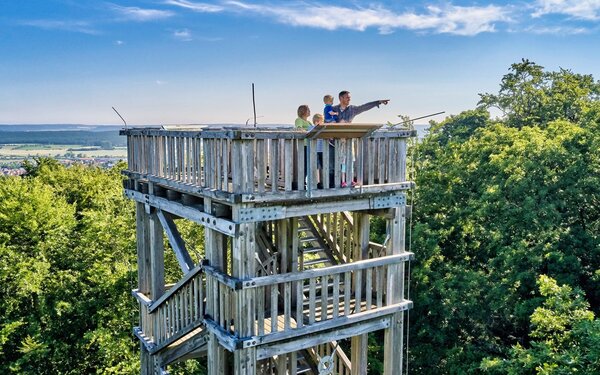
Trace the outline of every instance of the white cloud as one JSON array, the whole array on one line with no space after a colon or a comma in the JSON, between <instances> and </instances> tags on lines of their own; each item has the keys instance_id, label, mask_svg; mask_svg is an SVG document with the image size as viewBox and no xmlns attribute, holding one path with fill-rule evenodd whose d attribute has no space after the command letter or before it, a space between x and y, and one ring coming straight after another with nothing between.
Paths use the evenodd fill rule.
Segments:
<instances>
[{"instance_id":1,"label":"white cloud","mask_svg":"<svg viewBox=\"0 0 600 375\"><path fill-rule=\"evenodd\" d=\"M118 46L124 45L124 41L121 40L117 40L113 43Z\"/></svg>"},{"instance_id":2,"label":"white cloud","mask_svg":"<svg viewBox=\"0 0 600 375\"><path fill-rule=\"evenodd\" d=\"M128 7L112 4L111 8L125 19L143 22L150 21L172 17L175 14L171 11L167 10L149 9L145 9L137 7Z\"/></svg>"},{"instance_id":3,"label":"white cloud","mask_svg":"<svg viewBox=\"0 0 600 375\"><path fill-rule=\"evenodd\" d=\"M156 85L160 86L165 85L168 83L167 81L157 80L155 81Z\"/></svg>"},{"instance_id":4,"label":"white cloud","mask_svg":"<svg viewBox=\"0 0 600 375\"><path fill-rule=\"evenodd\" d=\"M94 28L92 26L89 22L81 21L73 21L51 20L31 20L27 21L18 22L22 25L26 26L30 26L47 30L60 30L64 31L82 33L86 34L95 35L100 34L100 32Z\"/></svg>"},{"instance_id":5,"label":"white cloud","mask_svg":"<svg viewBox=\"0 0 600 375\"><path fill-rule=\"evenodd\" d=\"M240 1L228 1L224 3L243 12L250 12L274 18L278 22L292 25L333 30L342 28L360 31L364 31L368 28L377 28L381 34L388 34L397 29L405 29L464 35L475 35L482 32L495 32L495 23L511 21L509 8L492 5L482 6L461 6L449 5L442 7L428 7L424 13L410 12L396 13L379 6L373 6L366 8L354 8L324 5L311 5L301 4L279 6L275 5L270 6L251 4Z\"/></svg>"},{"instance_id":6,"label":"white cloud","mask_svg":"<svg viewBox=\"0 0 600 375\"><path fill-rule=\"evenodd\" d=\"M562 35L572 35L585 34L591 31L587 29L582 27L569 27L559 26L541 27L533 26L526 29L525 31L531 32L531 33L543 35L543 34Z\"/></svg>"},{"instance_id":7,"label":"white cloud","mask_svg":"<svg viewBox=\"0 0 600 375\"><path fill-rule=\"evenodd\" d=\"M221 6L211 4L195 2L184 0L168 0L163 3L170 5L178 6L184 8L192 10L196 12L211 13L220 12L225 9Z\"/></svg>"},{"instance_id":8,"label":"white cloud","mask_svg":"<svg viewBox=\"0 0 600 375\"><path fill-rule=\"evenodd\" d=\"M173 32L173 36L178 40L187 42L188 41L192 41L192 33L187 29L184 29L180 30L176 30Z\"/></svg>"},{"instance_id":9,"label":"white cloud","mask_svg":"<svg viewBox=\"0 0 600 375\"><path fill-rule=\"evenodd\" d=\"M600 20L600 0L537 0L534 6L535 11L532 14L533 17L540 17L549 14L560 14L569 16L577 19L588 20Z\"/></svg>"}]
</instances>

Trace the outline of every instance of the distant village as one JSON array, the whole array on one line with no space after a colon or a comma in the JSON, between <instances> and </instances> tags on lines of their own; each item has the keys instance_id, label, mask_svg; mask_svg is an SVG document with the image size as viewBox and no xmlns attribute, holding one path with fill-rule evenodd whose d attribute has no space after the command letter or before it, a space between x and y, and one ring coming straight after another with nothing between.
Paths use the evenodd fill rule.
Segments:
<instances>
[{"instance_id":1,"label":"distant village","mask_svg":"<svg viewBox=\"0 0 600 375\"><path fill-rule=\"evenodd\" d=\"M81 164L89 166L93 166L103 168L113 168L119 161L124 160L124 158L108 157L85 157L69 156L67 157L63 156L59 158L56 158L59 163L65 166L69 166L77 164ZM9 160L5 159L0 160L0 176L20 176L26 173L26 171L21 165L25 159L21 158L17 160Z\"/></svg>"},{"instance_id":2,"label":"distant village","mask_svg":"<svg viewBox=\"0 0 600 375\"><path fill-rule=\"evenodd\" d=\"M114 148L125 148L125 139L119 136L120 126L108 125L53 124L13 125L0 125L0 148L5 146L0 155L0 176L19 176L25 174L26 170L22 167L24 160L33 160L36 156L53 157L62 165L69 166L79 164L104 168L110 168L120 161L127 159L125 150L120 154L114 154ZM7 146L20 146L18 145L33 146L40 145L40 148L32 147L30 153L28 147L25 152L22 146L14 149L19 151L13 153ZM54 148L44 149L47 145L67 145L63 151Z\"/></svg>"}]
</instances>

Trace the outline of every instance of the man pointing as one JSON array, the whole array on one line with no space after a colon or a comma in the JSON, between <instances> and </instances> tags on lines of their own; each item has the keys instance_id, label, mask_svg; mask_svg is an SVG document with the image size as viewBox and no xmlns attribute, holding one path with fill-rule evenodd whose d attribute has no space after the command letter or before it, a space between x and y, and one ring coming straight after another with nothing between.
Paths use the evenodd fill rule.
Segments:
<instances>
[{"instance_id":1,"label":"man pointing","mask_svg":"<svg viewBox=\"0 0 600 375\"><path fill-rule=\"evenodd\" d=\"M350 105L351 95L349 91L341 91L339 94L339 100L340 104L332 107L332 111L337 112L338 114L338 123L351 123L355 116L361 113L371 109L377 107L381 104L388 105L389 99L380 100L369 102L360 106Z\"/></svg>"}]
</instances>

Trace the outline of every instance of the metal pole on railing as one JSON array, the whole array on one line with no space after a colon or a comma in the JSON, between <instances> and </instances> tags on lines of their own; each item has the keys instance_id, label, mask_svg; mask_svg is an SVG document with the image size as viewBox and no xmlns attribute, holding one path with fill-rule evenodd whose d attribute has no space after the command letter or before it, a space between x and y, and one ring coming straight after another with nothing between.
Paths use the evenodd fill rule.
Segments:
<instances>
[{"instance_id":1,"label":"metal pole on railing","mask_svg":"<svg viewBox=\"0 0 600 375\"><path fill-rule=\"evenodd\" d=\"M115 106L111 107L118 116L120 117L123 122L125 126L125 129L127 129L127 124L123 117L120 114L114 107Z\"/></svg>"},{"instance_id":2,"label":"metal pole on railing","mask_svg":"<svg viewBox=\"0 0 600 375\"><path fill-rule=\"evenodd\" d=\"M257 120L256 111L255 98L254 83L252 83L252 97L253 105L254 123L254 128L258 127L257 126Z\"/></svg>"},{"instance_id":3,"label":"metal pole on railing","mask_svg":"<svg viewBox=\"0 0 600 375\"><path fill-rule=\"evenodd\" d=\"M392 125L389 127L393 128L393 127L417 120L426 118L442 114L446 113L444 112L446 111L443 111L419 117L412 119L406 120ZM397 115L400 117L402 117L402 115Z\"/></svg>"}]
</instances>

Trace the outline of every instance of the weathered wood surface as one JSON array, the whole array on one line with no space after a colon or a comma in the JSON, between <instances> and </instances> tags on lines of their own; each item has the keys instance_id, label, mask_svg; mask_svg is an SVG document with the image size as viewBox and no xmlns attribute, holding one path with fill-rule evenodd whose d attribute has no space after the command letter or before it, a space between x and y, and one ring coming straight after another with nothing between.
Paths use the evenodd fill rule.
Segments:
<instances>
[{"instance_id":1,"label":"weathered wood surface","mask_svg":"<svg viewBox=\"0 0 600 375\"><path fill-rule=\"evenodd\" d=\"M312 331L312 326L319 326L323 324L337 324L343 321L350 321L364 313L379 314L386 311L391 306L403 306L406 301L401 300L391 303L385 293L387 287L383 282L389 278L390 271L411 258L413 254L407 252L400 254L365 260L324 268L306 270L301 272L290 272L259 277L248 277L241 279L228 276L213 269L207 270L207 279L211 281L217 299L214 303L222 307L212 319L225 332L237 337L254 336L261 336L260 341L267 340L263 337L276 335L277 339L281 339L288 335L306 334ZM245 308L230 309L226 307L241 305ZM368 241L363 240L365 249L368 249ZM252 296L252 303L248 303L247 296Z\"/></svg>"},{"instance_id":2,"label":"weathered wood surface","mask_svg":"<svg viewBox=\"0 0 600 375\"><path fill-rule=\"evenodd\" d=\"M304 148L306 133L291 129L274 131L220 130L192 131L148 129L133 129L121 132L128 136L128 158L129 172L177 182L200 194L215 191L238 194L279 194L287 192L318 191L317 180L321 181L324 189L352 189L353 181L358 187L385 185L393 189L397 183L405 183L403 170L406 158L406 138L414 134L406 131L378 131L363 139L358 134L344 133L344 127L340 126L335 129L341 133L340 137L330 139L330 146L325 142L323 153L323 169L317 169L317 155L316 140L307 141L310 147ZM345 180L341 181L343 168L346 172ZM347 184L348 188L340 188L343 181ZM306 159L308 169L304 171Z\"/></svg>"},{"instance_id":3,"label":"weathered wood surface","mask_svg":"<svg viewBox=\"0 0 600 375\"><path fill-rule=\"evenodd\" d=\"M172 362L197 356L206 348L209 374L297 373L307 359L314 373L319 357L334 355L334 373L346 375L366 373L366 333L385 329L386 374L399 374L403 364L404 311L413 304L404 297L405 263L414 256L405 251L404 191L415 185L406 179L407 137L416 135L409 131L378 131L366 137L346 132L323 144L322 169L317 169L317 140L306 138L306 132L292 129L166 129L126 129L129 168L125 194L137 202L139 286L132 293L140 304L140 328L134 331L142 343L142 373L153 374ZM174 218L184 218L204 225L207 267L195 266L175 225ZM185 276L171 287L164 286L163 229ZM384 244L369 243L369 214L383 215L388 222L388 235ZM352 337L351 362L333 341ZM310 220L313 240L299 229L302 220ZM334 131L343 132L343 125Z\"/></svg>"}]
</instances>

